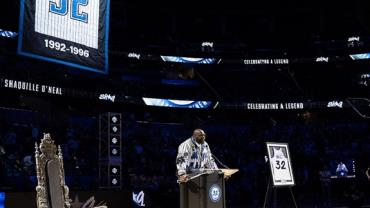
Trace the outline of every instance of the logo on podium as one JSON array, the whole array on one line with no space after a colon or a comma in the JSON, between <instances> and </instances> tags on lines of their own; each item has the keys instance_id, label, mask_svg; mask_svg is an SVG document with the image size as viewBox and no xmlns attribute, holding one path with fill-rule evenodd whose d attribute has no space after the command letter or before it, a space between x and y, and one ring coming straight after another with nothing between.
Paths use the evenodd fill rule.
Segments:
<instances>
[{"instance_id":1,"label":"logo on podium","mask_svg":"<svg viewBox=\"0 0 370 208\"><path fill-rule=\"evenodd\" d=\"M221 188L217 185L215 184L211 186L209 190L209 196L211 200L211 201L216 203L217 202L221 199Z\"/></svg>"}]
</instances>

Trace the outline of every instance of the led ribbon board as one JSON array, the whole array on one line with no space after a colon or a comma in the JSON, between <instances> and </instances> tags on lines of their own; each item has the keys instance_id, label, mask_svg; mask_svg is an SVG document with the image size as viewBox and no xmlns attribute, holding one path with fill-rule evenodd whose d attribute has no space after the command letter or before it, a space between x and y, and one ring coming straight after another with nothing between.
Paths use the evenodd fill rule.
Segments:
<instances>
[{"instance_id":1,"label":"led ribbon board","mask_svg":"<svg viewBox=\"0 0 370 208\"><path fill-rule=\"evenodd\" d=\"M21 5L19 31L18 53L22 55L58 63L91 71L103 73L107 73L108 69L108 48L109 26L109 14L110 0L21 0Z\"/></svg>"},{"instance_id":2,"label":"led ribbon board","mask_svg":"<svg viewBox=\"0 0 370 208\"><path fill-rule=\"evenodd\" d=\"M143 97L143 101L144 101L146 105L151 106L163 107L180 108L186 108L203 109L208 108L211 106L212 102L210 101L203 101L183 100L164 99L154 98L147 98Z\"/></svg>"},{"instance_id":3,"label":"led ribbon board","mask_svg":"<svg viewBox=\"0 0 370 208\"><path fill-rule=\"evenodd\" d=\"M352 60L359 60L370 59L370 53L363 53L361 54L351 54L350 57Z\"/></svg>"},{"instance_id":4,"label":"led ribbon board","mask_svg":"<svg viewBox=\"0 0 370 208\"><path fill-rule=\"evenodd\" d=\"M212 64L216 62L216 59L214 58L199 58L187 57L169 56L161 56L161 58L164 62L168 62L185 63L202 64Z\"/></svg>"},{"instance_id":5,"label":"led ribbon board","mask_svg":"<svg viewBox=\"0 0 370 208\"><path fill-rule=\"evenodd\" d=\"M15 32L9 31L5 31L1 29L0 30L0 37L13 38L17 36L17 33Z\"/></svg>"}]
</instances>

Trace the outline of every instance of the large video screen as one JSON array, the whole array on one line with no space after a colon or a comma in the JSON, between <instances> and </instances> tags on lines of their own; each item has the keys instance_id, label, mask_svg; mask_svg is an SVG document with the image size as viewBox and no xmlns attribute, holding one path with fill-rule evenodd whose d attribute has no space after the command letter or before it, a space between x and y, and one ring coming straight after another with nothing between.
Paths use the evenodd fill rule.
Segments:
<instances>
[{"instance_id":1,"label":"large video screen","mask_svg":"<svg viewBox=\"0 0 370 208\"><path fill-rule=\"evenodd\" d=\"M109 12L110 0L96 0L92 1L86 0L21 0L21 5L19 31L18 53L22 55L67 65L96 72L107 73L108 69L108 47L109 25Z\"/></svg>"},{"instance_id":2,"label":"large video screen","mask_svg":"<svg viewBox=\"0 0 370 208\"><path fill-rule=\"evenodd\" d=\"M337 160L331 161L330 165L331 175L332 173L331 178L354 178L356 177L356 173L355 162L353 159L345 159L343 160Z\"/></svg>"}]
</instances>

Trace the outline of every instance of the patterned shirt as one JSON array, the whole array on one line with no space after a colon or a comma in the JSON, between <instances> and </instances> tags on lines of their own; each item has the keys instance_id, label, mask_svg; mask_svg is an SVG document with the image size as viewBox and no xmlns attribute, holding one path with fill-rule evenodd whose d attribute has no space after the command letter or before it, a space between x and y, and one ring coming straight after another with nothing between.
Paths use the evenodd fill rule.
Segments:
<instances>
[{"instance_id":1,"label":"patterned shirt","mask_svg":"<svg viewBox=\"0 0 370 208\"><path fill-rule=\"evenodd\" d=\"M202 144L197 143L192 137L185 141L179 146L176 161L177 171L177 175L180 176L184 174L188 174L197 171L201 169L218 169L217 165L214 160L208 144L205 142Z\"/></svg>"}]
</instances>

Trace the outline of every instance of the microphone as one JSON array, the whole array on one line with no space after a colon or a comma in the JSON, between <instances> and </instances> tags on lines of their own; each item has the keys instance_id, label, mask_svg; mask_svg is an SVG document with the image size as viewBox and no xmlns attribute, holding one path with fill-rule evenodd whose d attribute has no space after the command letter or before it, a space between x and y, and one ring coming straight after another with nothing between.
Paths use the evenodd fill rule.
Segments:
<instances>
[{"instance_id":1,"label":"microphone","mask_svg":"<svg viewBox=\"0 0 370 208\"><path fill-rule=\"evenodd\" d=\"M212 157L222 166L227 169L231 169L229 167L224 164L212 153L211 152Z\"/></svg>"}]
</instances>

